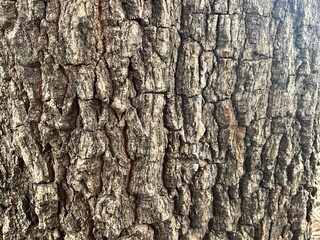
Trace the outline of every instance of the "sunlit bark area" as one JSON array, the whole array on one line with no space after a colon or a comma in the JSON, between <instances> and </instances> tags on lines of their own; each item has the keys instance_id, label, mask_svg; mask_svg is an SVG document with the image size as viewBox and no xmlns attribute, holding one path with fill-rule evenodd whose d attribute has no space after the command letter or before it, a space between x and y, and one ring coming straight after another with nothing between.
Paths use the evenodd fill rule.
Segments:
<instances>
[{"instance_id":1,"label":"sunlit bark area","mask_svg":"<svg viewBox=\"0 0 320 240\"><path fill-rule=\"evenodd\" d=\"M315 0L56 0L0 0L0 234L4 240L35 239L101 240L105 239L134 240L207 240L310 239L311 213L317 192L316 177L320 146L319 132L320 2Z\"/></svg>"}]
</instances>

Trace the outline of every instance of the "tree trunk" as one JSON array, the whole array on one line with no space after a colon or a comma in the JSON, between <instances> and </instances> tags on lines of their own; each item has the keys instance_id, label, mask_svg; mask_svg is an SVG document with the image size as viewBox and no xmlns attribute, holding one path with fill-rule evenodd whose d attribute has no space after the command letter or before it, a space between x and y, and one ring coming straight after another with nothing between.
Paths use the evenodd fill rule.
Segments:
<instances>
[{"instance_id":1,"label":"tree trunk","mask_svg":"<svg viewBox=\"0 0 320 240\"><path fill-rule=\"evenodd\" d=\"M190 240L239 239L310 239L310 216L316 193L316 168L318 164L320 145L319 130L320 2L316 0L137 0L1 0L0 5L0 150L0 235L5 239L84 239Z\"/></svg>"}]
</instances>

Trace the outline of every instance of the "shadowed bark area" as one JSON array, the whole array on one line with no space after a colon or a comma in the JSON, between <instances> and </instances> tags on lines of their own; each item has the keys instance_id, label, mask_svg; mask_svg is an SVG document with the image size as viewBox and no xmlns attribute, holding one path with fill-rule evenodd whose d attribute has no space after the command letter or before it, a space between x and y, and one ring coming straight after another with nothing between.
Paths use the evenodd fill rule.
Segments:
<instances>
[{"instance_id":1,"label":"shadowed bark area","mask_svg":"<svg viewBox=\"0 0 320 240\"><path fill-rule=\"evenodd\" d=\"M320 25L319 18L320 2L316 0L125 0L1 0L0 8L0 234L4 240L31 239L57 239L80 240L94 239L143 240L208 240L309 239L311 212L316 194L316 175L319 162L319 110Z\"/></svg>"}]
</instances>

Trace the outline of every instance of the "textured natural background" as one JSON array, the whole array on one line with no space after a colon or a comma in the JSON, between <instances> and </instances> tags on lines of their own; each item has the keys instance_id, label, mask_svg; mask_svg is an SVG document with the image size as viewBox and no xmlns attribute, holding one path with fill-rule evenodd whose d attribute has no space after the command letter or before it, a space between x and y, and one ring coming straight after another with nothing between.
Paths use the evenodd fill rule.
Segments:
<instances>
[{"instance_id":1,"label":"textured natural background","mask_svg":"<svg viewBox=\"0 0 320 240\"><path fill-rule=\"evenodd\" d=\"M319 162L319 125L320 0L0 0L0 238L5 240L36 239L101 240L106 239L211 240L308 239L311 211L316 193L316 168Z\"/></svg>"}]
</instances>

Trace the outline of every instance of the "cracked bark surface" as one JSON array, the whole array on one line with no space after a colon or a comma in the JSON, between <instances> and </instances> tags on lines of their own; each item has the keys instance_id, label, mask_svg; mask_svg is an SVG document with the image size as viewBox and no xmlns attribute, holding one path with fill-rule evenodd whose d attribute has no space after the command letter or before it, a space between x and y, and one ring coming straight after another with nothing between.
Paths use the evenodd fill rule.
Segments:
<instances>
[{"instance_id":1,"label":"cracked bark surface","mask_svg":"<svg viewBox=\"0 0 320 240\"><path fill-rule=\"evenodd\" d=\"M196 240L233 239L310 239L311 212L316 194L316 175L319 162L319 64L319 18L320 2L316 0L198 0L114 0L110 1L100 0L1 0L0 5L0 233L3 239L120 239Z\"/></svg>"}]
</instances>

